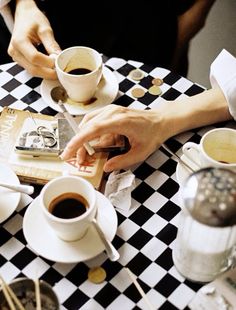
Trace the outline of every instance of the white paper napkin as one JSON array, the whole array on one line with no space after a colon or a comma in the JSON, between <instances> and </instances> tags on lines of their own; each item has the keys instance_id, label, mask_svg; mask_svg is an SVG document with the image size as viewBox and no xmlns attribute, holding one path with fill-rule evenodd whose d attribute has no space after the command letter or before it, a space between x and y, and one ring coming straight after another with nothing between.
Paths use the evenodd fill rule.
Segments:
<instances>
[{"instance_id":1,"label":"white paper napkin","mask_svg":"<svg viewBox=\"0 0 236 310\"><path fill-rule=\"evenodd\" d=\"M129 170L121 173L118 172L120 171L113 171L109 176L105 187L105 191L104 194L116 208L117 208L128 211L130 209L131 203L131 193L132 191L135 187L135 175Z\"/></svg>"}]
</instances>

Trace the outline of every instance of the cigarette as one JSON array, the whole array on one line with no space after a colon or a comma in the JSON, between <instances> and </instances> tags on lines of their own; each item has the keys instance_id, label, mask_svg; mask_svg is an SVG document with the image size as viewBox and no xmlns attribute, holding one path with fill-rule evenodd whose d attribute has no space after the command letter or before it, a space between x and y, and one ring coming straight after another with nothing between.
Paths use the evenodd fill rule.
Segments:
<instances>
[{"instance_id":1,"label":"cigarette","mask_svg":"<svg viewBox=\"0 0 236 310\"><path fill-rule=\"evenodd\" d=\"M136 287L139 292L146 303L147 307L148 305L149 310L155 310L155 309L148 299L145 293L139 284L136 279L136 276L131 272L129 268L124 268L128 274L131 279L133 283Z\"/></svg>"}]
</instances>

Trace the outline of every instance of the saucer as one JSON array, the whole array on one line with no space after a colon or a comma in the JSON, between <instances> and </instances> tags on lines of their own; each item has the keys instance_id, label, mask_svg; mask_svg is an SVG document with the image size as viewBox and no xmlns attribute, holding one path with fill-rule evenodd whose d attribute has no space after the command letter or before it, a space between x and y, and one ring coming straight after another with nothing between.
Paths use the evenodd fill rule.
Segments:
<instances>
[{"instance_id":1,"label":"saucer","mask_svg":"<svg viewBox=\"0 0 236 310\"><path fill-rule=\"evenodd\" d=\"M192 172L183 165L184 164L178 163L176 169L176 175L177 181L180 186L184 186L183 185L185 181ZM196 168L196 172L198 170L197 167L198 166L193 167L193 163L183 154L181 157L182 160L188 164L189 164L190 167ZM194 159L197 164L200 165L199 159L195 151L195 154Z\"/></svg>"},{"instance_id":2,"label":"saucer","mask_svg":"<svg viewBox=\"0 0 236 310\"><path fill-rule=\"evenodd\" d=\"M77 241L66 242L58 238L46 221L40 209L39 202L39 198L37 197L26 210L23 221L23 231L25 238L31 249L39 255L49 260L62 263L76 263L88 260L100 254L105 248L93 225L90 226L85 236L81 239ZM104 195L96 191L98 208L97 220L104 233L110 241L114 238L117 228L118 221L116 211L108 199Z\"/></svg>"},{"instance_id":3,"label":"saucer","mask_svg":"<svg viewBox=\"0 0 236 310\"><path fill-rule=\"evenodd\" d=\"M21 195L19 192L15 192L9 189L0 186L0 224L4 221L14 212L18 205L21 197ZM0 182L5 182L9 183L13 185L19 185L20 183L18 177L10 167L4 164L0 163Z\"/></svg>"},{"instance_id":4,"label":"saucer","mask_svg":"<svg viewBox=\"0 0 236 310\"><path fill-rule=\"evenodd\" d=\"M116 77L112 71L108 68L104 66L102 79L99 84L95 93L94 97L97 98L93 103L85 105L86 104L76 102L68 98L65 105L68 112L72 115L83 115L96 109L107 105L113 102L117 95L119 87ZM55 87L60 85L59 81L47 80L43 80L40 87L40 92L43 99L48 105L50 107L54 110L58 112L62 112L60 107L51 97L51 90Z\"/></svg>"}]
</instances>

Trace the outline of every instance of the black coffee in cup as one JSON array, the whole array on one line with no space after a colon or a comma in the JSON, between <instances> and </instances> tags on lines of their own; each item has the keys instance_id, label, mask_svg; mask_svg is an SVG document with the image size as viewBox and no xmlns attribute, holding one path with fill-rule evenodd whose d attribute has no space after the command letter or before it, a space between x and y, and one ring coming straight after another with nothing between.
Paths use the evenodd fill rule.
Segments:
<instances>
[{"instance_id":1,"label":"black coffee in cup","mask_svg":"<svg viewBox=\"0 0 236 310\"><path fill-rule=\"evenodd\" d=\"M76 193L70 192L68 193L64 193L53 199L49 205L48 209L50 213L59 218L66 219L76 218L76 217L80 216L87 211L88 207L88 203L86 199L82 196Z\"/></svg>"},{"instance_id":2,"label":"black coffee in cup","mask_svg":"<svg viewBox=\"0 0 236 310\"><path fill-rule=\"evenodd\" d=\"M74 69L73 69L67 72L67 73L75 75L83 75L93 72L89 69L85 68L76 68Z\"/></svg>"}]
</instances>

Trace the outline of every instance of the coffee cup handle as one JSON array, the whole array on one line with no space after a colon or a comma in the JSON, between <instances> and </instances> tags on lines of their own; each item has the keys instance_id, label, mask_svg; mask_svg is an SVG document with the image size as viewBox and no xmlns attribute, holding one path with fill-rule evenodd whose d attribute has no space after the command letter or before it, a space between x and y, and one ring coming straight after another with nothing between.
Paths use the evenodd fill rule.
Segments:
<instances>
[{"instance_id":1,"label":"coffee cup handle","mask_svg":"<svg viewBox=\"0 0 236 310\"><path fill-rule=\"evenodd\" d=\"M198 156L200 155L199 146L199 145L193 142L188 142L183 145L182 150L183 154L195 165L199 166L199 163L195 161L197 160L194 157L193 159L193 154L191 154L190 150L195 150L197 152Z\"/></svg>"}]
</instances>

